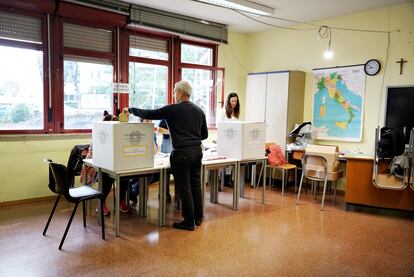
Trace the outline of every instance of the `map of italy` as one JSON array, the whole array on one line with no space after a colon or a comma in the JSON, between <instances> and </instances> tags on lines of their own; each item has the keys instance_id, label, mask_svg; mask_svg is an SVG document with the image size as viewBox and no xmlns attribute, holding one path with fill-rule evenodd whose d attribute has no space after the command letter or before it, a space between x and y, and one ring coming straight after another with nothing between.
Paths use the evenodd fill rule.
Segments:
<instances>
[{"instance_id":1,"label":"map of italy","mask_svg":"<svg viewBox=\"0 0 414 277\"><path fill-rule=\"evenodd\" d=\"M327 139L357 141L361 139L362 127L362 111L363 95L365 83L364 74L361 77L360 70L349 68L343 68L339 69L332 69L314 73L314 109L313 113L314 125L318 139Z\"/></svg>"}]
</instances>

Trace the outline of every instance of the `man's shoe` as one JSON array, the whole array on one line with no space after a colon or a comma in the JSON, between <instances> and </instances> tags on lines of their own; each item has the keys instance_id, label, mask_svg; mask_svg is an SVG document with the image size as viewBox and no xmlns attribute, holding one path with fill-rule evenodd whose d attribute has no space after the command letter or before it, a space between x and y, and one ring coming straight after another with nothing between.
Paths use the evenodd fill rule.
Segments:
<instances>
[{"instance_id":1,"label":"man's shoe","mask_svg":"<svg viewBox=\"0 0 414 277\"><path fill-rule=\"evenodd\" d=\"M180 222L173 223L173 227L177 229L184 230L193 231L195 228L194 224L190 224L184 221Z\"/></svg>"},{"instance_id":2,"label":"man's shoe","mask_svg":"<svg viewBox=\"0 0 414 277\"><path fill-rule=\"evenodd\" d=\"M203 220L202 219L201 217L200 219L196 219L195 221L195 225L198 226L200 226Z\"/></svg>"}]
</instances>

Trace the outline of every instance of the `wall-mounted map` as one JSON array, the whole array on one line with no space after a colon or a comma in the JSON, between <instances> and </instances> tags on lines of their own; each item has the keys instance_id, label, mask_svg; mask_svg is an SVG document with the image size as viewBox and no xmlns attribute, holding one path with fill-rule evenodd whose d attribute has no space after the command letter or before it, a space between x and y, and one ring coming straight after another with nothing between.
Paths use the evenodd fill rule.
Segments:
<instances>
[{"instance_id":1,"label":"wall-mounted map","mask_svg":"<svg viewBox=\"0 0 414 277\"><path fill-rule=\"evenodd\" d=\"M361 141L362 137L363 118L365 83L365 73L362 65L354 66L324 69L315 69L313 83L313 98L314 102L313 111L313 125L316 135L316 139L351 141Z\"/></svg>"}]
</instances>

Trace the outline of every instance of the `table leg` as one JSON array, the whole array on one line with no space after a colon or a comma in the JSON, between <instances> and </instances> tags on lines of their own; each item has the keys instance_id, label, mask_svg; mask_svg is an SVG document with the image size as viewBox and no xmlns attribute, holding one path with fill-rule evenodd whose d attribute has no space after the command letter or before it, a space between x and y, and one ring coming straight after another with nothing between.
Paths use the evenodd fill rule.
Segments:
<instances>
[{"instance_id":1,"label":"table leg","mask_svg":"<svg viewBox=\"0 0 414 277\"><path fill-rule=\"evenodd\" d=\"M102 181L102 172L101 168L98 168L98 189L101 193L102 191L102 186L103 188ZM102 217L98 216L98 224L100 225L102 224L101 219L101 218ZM102 205L98 205L98 214L99 216L101 212L100 208L101 206ZM87 178L87 174L85 174L85 178L84 180L88 179ZM85 183L87 182L85 181L84 181ZM86 173L86 170L85 171Z\"/></svg>"},{"instance_id":2,"label":"table leg","mask_svg":"<svg viewBox=\"0 0 414 277\"><path fill-rule=\"evenodd\" d=\"M201 202L203 214L204 217L205 206L205 203L204 203L206 196L205 198L206 187L205 176L204 167L202 164L200 169L201 173L200 175L201 183Z\"/></svg>"},{"instance_id":3,"label":"table leg","mask_svg":"<svg viewBox=\"0 0 414 277\"><path fill-rule=\"evenodd\" d=\"M115 177L116 194L115 213L115 229L116 237L119 237L120 235L119 228L120 212L119 208L120 202L120 178L119 174L116 174Z\"/></svg>"},{"instance_id":4,"label":"table leg","mask_svg":"<svg viewBox=\"0 0 414 277\"><path fill-rule=\"evenodd\" d=\"M145 198L146 188L145 190L146 182L144 177L139 177L139 217L141 217L141 218L145 216L145 210L144 212L145 206L145 202L146 204Z\"/></svg>"},{"instance_id":5,"label":"table leg","mask_svg":"<svg viewBox=\"0 0 414 277\"><path fill-rule=\"evenodd\" d=\"M239 189L240 193L240 197L244 197L244 190L245 180L245 166L243 166L239 164L238 171L238 172L236 176L238 176Z\"/></svg>"},{"instance_id":6,"label":"table leg","mask_svg":"<svg viewBox=\"0 0 414 277\"><path fill-rule=\"evenodd\" d=\"M252 164L251 177L251 187L255 188L256 186L256 170L257 166L255 163L253 166Z\"/></svg>"},{"instance_id":7,"label":"table leg","mask_svg":"<svg viewBox=\"0 0 414 277\"><path fill-rule=\"evenodd\" d=\"M266 170L264 170L263 177L263 184L262 199L262 203L264 206L265 202L265 196L266 180ZM263 163L263 168L266 169L266 165L267 165L266 159L264 159L262 165Z\"/></svg>"},{"instance_id":8,"label":"table leg","mask_svg":"<svg viewBox=\"0 0 414 277\"><path fill-rule=\"evenodd\" d=\"M233 210L237 210L238 208L239 202L239 188L241 187L240 174L240 164L241 163L237 162L234 167L235 168L234 172L235 176L235 182L233 185ZM243 184L244 186L244 183Z\"/></svg>"},{"instance_id":9,"label":"table leg","mask_svg":"<svg viewBox=\"0 0 414 277\"><path fill-rule=\"evenodd\" d=\"M166 208L166 174L165 170L160 170L159 185L159 208L158 213L159 223L159 227L161 227L165 226Z\"/></svg>"}]
</instances>

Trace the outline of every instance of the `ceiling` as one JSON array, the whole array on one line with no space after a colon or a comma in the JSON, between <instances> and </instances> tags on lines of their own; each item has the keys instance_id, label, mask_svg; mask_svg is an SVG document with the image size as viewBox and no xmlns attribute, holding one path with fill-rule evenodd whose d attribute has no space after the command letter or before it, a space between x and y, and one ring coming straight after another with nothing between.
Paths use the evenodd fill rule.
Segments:
<instances>
[{"instance_id":1,"label":"ceiling","mask_svg":"<svg viewBox=\"0 0 414 277\"><path fill-rule=\"evenodd\" d=\"M323 19L389 6L410 2L414 0L254 0L254 2L275 8L275 16L280 18L303 22L310 22ZM123 0L123 1L149 7L211 21L228 25L231 31L247 33L261 31L268 29L273 27L255 21L244 16L234 11L218 7L189 0ZM252 17L254 18L278 26L287 26L292 24L292 23L271 18L261 17Z\"/></svg>"}]
</instances>

